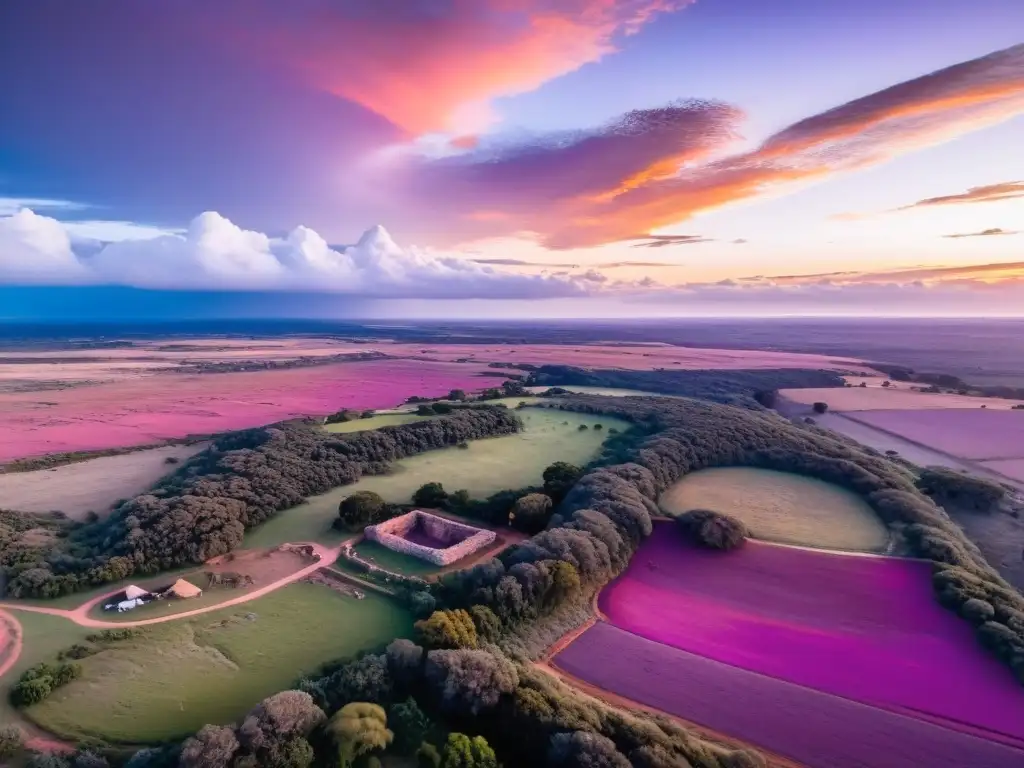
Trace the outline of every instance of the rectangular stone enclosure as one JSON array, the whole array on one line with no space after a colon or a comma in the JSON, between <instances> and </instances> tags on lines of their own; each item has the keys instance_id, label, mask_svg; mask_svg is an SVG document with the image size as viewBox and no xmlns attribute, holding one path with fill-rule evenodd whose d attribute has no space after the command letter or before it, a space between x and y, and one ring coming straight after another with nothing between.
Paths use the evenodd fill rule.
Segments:
<instances>
[{"instance_id":1,"label":"rectangular stone enclosure","mask_svg":"<svg viewBox=\"0 0 1024 768\"><path fill-rule=\"evenodd\" d=\"M413 556L440 566L450 565L495 541L496 535L493 531L478 528L419 510L413 511L376 525L366 527L364 531L366 537L394 551Z\"/></svg>"}]
</instances>

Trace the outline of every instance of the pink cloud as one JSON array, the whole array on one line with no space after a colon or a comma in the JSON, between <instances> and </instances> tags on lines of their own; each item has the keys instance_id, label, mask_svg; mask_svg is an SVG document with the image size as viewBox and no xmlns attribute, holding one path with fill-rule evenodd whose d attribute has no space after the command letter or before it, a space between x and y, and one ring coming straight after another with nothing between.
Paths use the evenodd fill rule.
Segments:
<instances>
[{"instance_id":1,"label":"pink cloud","mask_svg":"<svg viewBox=\"0 0 1024 768\"><path fill-rule=\"evenodd\" d=\"M721 157L737 134L742 114L738 109L714 102L689 102L656 110L639 110L604 128L575 135L544 136L532 142L431 162L422 160L408 169L406 192L415 200L429 193L437 236L531 233L551 249L593 246L627 239L684 221L695 214L797 184L809 183L884 162L899 155L948 140L1024 113L1024 44L910 80L794 123L766 140L757 150Z\"/></svg>"},{"instance_id":2,"label":"pink cloud","mask_svg":"<svg viewBox=\"0 0 1024 768\"><path fill-rule=\"evenodd\" d=\"M525 93L616 50L616 38L634 33L659 14L675 12L694 0L451 0L441 3L424 0L345 0L331 4L317 2L305 13L263 2L247 5L249 17L243 28L234 25L230 31L234 44L247 47L254 55L282 61L314 86L364 106L413 135L461 127L473 132L490 117L485 104L496 97ZM478 123L459 126L452 123Z\"/></svg>"}]
</instances>

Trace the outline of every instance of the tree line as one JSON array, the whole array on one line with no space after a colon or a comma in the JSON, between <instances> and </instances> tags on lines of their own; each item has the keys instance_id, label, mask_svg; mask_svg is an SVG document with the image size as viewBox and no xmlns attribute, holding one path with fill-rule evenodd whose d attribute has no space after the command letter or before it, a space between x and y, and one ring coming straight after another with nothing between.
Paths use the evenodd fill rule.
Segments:
<instances>
[{"instance_id":1,"label":"tree line","mask_svg":"<svg viewBox=\"0 0 1024 768\"><path fill-rule=\"evenodd\" d=\"M49 521L54 535L39 537L26 519L19 522L19 513L0 513L0 561L7 579L7 594L12 597L54 597L138 574L152 574L189 564L198 564L239 547L245 532L311 496L357 480L363 475L385 473L393 460L475 439L518 432L522 424L513 411L499 407L467 407L430 421L349 434L327 434L315 420L297 420L226 434L149 492L121 503L107 520L75 525L67 521Z\"/></svg>"}]
</instances>

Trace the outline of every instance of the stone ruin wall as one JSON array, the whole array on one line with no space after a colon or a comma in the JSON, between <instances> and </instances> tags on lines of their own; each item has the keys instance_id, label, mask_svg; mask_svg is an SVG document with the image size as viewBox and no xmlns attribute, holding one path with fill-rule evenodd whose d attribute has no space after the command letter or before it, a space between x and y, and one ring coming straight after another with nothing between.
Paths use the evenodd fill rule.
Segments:
<instances>
[{"instance_id":1,"label":"stone ruin wall","mask_svg":"<svg viewBox=\"0 0 1024 768\"><path fill-rule=\"evenodd\" d=\"M476 528L417 510L380 524L365 528L366 537L394 551L416 557L439 566L447 566L492 543L497 537L493 531ZM466 534L471 534L451 546L444 548L434 548L414 543L403 537L419 523L430 536L439 540L450 541Z\"/></svg>"}]
</instances>

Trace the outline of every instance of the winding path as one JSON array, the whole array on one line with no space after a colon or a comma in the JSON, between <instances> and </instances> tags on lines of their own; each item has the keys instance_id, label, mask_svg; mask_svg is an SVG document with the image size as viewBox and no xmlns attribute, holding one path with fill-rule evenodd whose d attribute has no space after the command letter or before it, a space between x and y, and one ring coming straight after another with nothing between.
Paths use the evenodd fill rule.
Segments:
<instances>
[{"instance_id":1,"label":"winding path","mask_svg":"<svg viewBox=\"0 0 1024 768\"><path fill-rule=\"evenodd\" d=\"M90 617L89 612L97 605L123 592L122 588L96 597L73 609L69 610L30 605L14 602L0 602L0 623L6 626L7 642L0 649L0 679L4 676L17 661L22 651L23 635L21 625L10 611L20 611L50 615L67 619L80 626L90 628L124 628L146 626L195 616L249 602L302 579L334 562L340 552L341 547L328 548L312 542L303 542L295 546L311 546L316 558L313 563L278 580L229 600L195 609L158 617L133 621L107 621Z\"/></svg>"}]
</instances>

